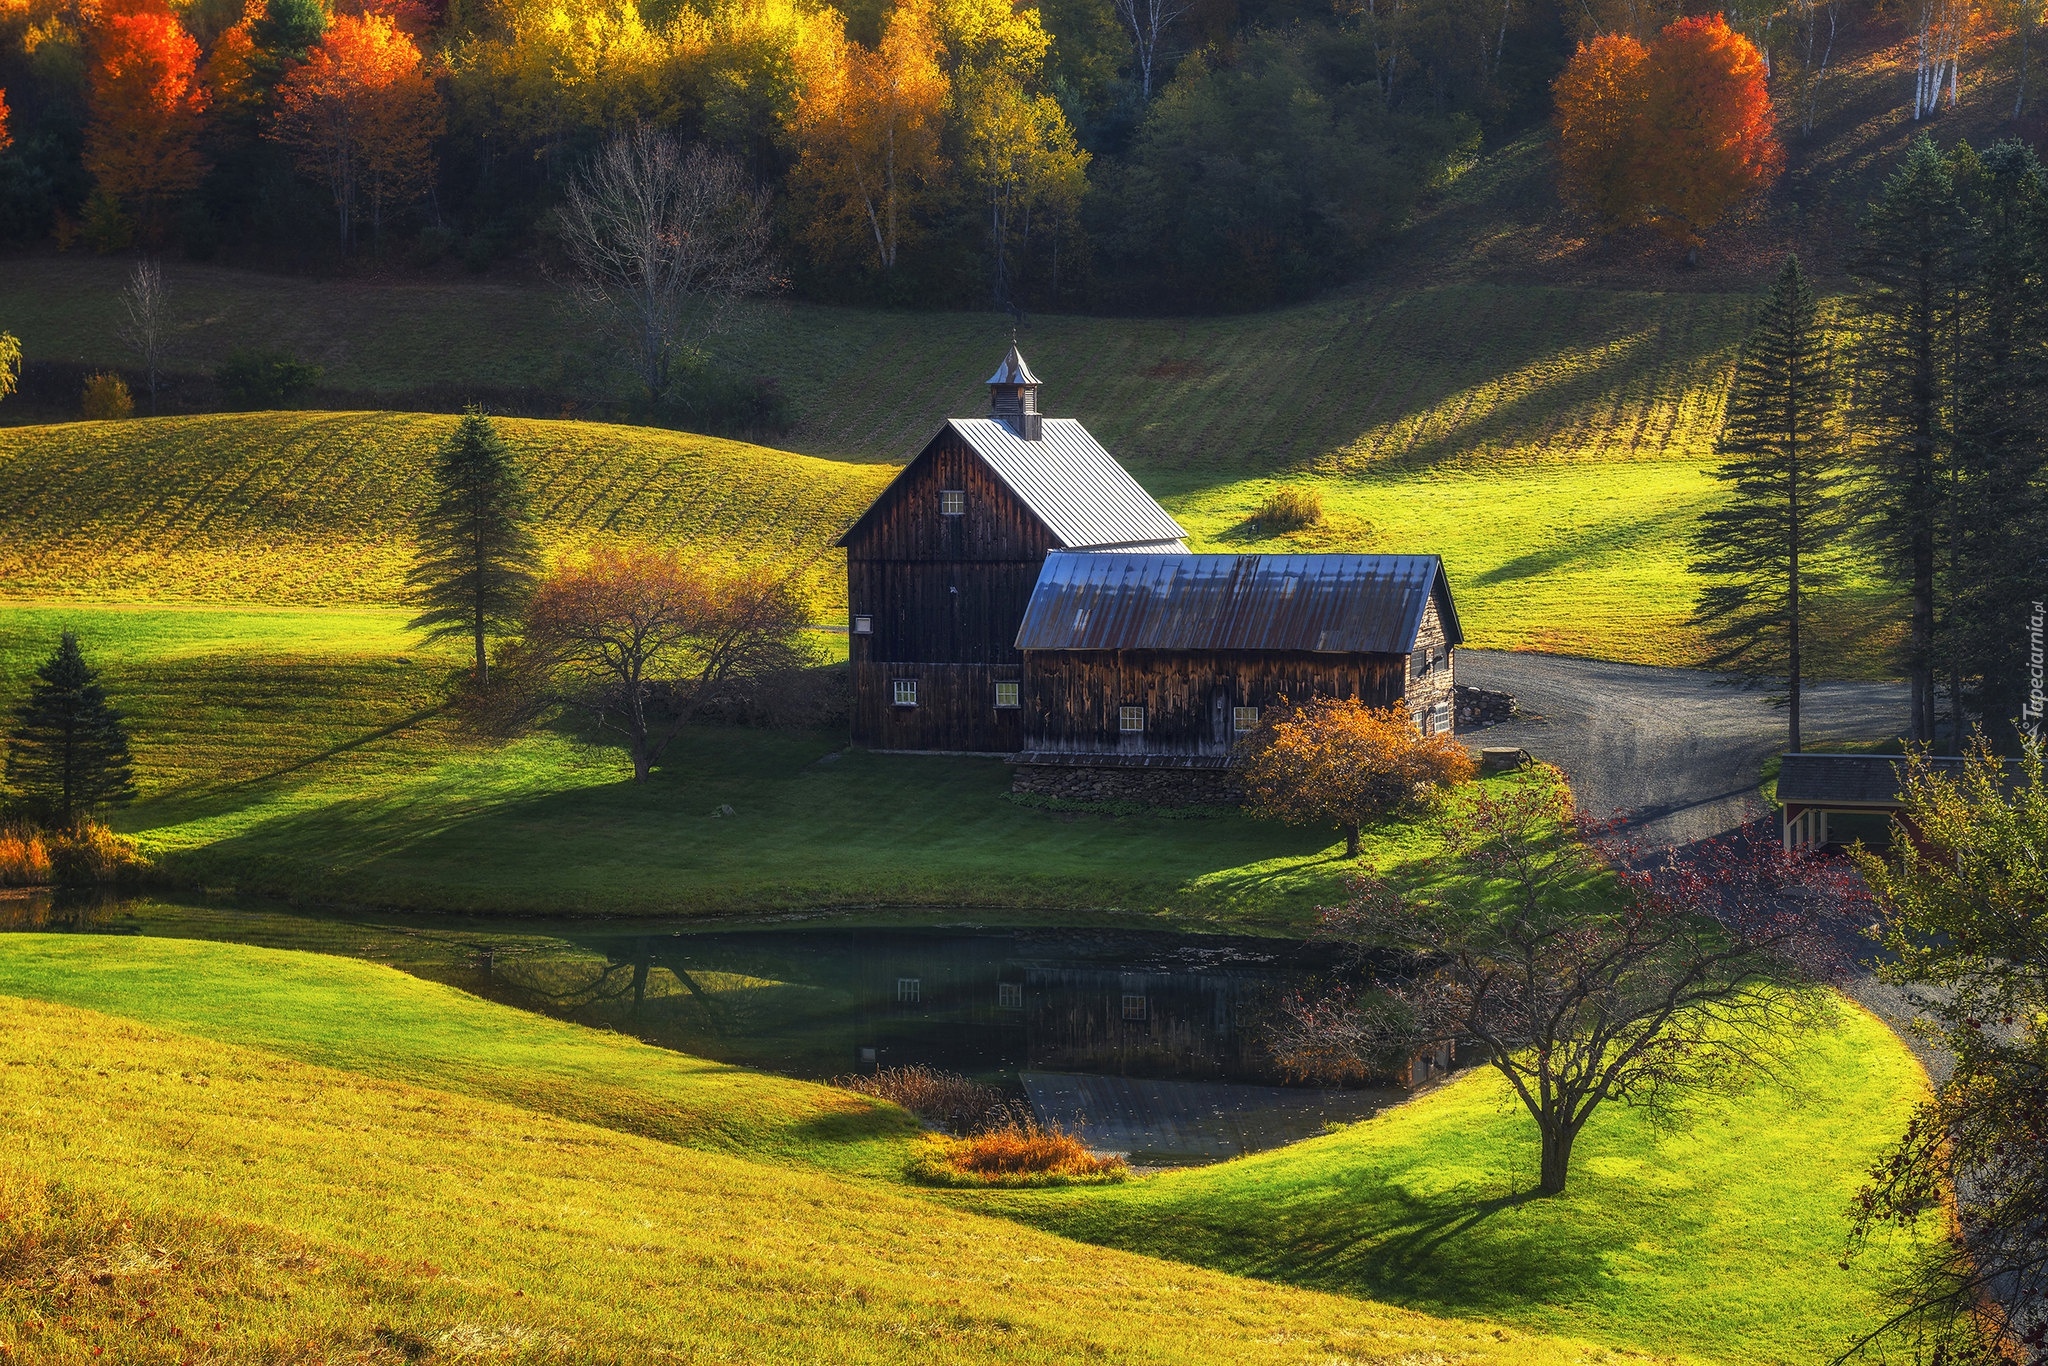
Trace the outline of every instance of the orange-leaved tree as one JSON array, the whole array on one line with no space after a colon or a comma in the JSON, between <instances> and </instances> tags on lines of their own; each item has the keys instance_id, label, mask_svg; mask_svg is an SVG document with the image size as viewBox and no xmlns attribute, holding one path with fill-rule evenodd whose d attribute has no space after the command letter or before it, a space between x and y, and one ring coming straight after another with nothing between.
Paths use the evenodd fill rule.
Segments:
<instances>
[{"instance_id":1,"label":"orange-leaved tree","mask_svg":"<svg viewBox=\"0 0 2048 1366\"><path fill-rule=\"evenodd\" d=\"M1646 46L1622 35L1604 35L1582 44L1554 85L1562 193L1577 208L1615 227L1645 226L1692 246L1739 200L1771 183L1783 167L1763 59L1753 44L1718 15L1675 19Z\"/></svg>"},{"instance_id":2,"label":"orange-leaved tree","mask_svg":"<svg viewBox=\"0 0 2048 1366\"><path fill-rule=\"evenodd\" d=\"M914 234L918 201L947 169L939 147L951 85L939 62L940 46L929 0L902 0L891 13L878 46L872 50L833 31L795 53L801 85L791 124L799 151L793 179L805 203L802 234L821 261L852 252L868 254L885 273L894 269L901 244Z\"/></svg>"},{"instance_id":3,"label":"orange-leaved tree","mask_svg":"<svg viewBox=\"0 0 2048 1366\"><path fill-rule=\"evenodd\" d=\"M7 103L4 89L0 89L0 154L6 151L14 144L10 129L10 110Z\"/></svg>"},{"instance_id":4,"label":"orange-leaved tree","mask_svg":"<svg viewBox=\"0 0 2048 1366\"><path fill-rule=\"evenodd\" d=\"M107 12L96 34L88 92L89 120L85 134L84 163L101 193L133 211L147 241L160 237L171 203L197 186L207 169L197 146L209 95L197 76L198 44L169 11Z\"/></svg>"},{"instance_id":5,"label":"orange-leaved tree","mask_svg":"<svg viewBox=\"0 0 2048 1366\"><path fill-rule=\"evenodd\" d=\"M1322 698L1303 705L1275 707L1243 743L1242 775L1246 808L1255 815L1303 825L1336 825L1345 833L1347 856L1358 857L1362 825L1428 807L1444 789L1469 780L1475 767L1469 753L1448 734L1423 735L1409 712L1401 707L1370 709L1357 698Z\"/></svg>"},{"instance_id":6,"label":"orange-leaved tree","mask_svg":"<svg viewBox=\"0 0 2048 1366\"><path fill-rule=\"evenodd\" d=\"M373 233L380 232L384 210L414 202L427 190L433 173L433 144L446 126L441 97L424 69L418 46L383 14L338 15L317 46L280 82L276 94L277 113L269 136L291 149L302 172L325 179L336 206L343 249L354 242L359 204L367 204Z\"/></svg>"}]
</instances>

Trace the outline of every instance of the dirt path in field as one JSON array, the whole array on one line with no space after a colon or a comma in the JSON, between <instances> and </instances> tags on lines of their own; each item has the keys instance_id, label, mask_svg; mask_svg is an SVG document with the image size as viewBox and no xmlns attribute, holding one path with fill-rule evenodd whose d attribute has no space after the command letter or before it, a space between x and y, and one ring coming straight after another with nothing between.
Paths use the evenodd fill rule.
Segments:
<instances>
[{"instance_id":1,"label":"dirt path in field","mask_svg":"<svg viewBox=\"0 0 2048 1366\"><path fill-rule=\"evenodd\" d=\"M1729 687L1714 673L1529 654L1460 650L1456 678L1462 684L1508 692L1517 698L1522 719L1463 735L1473 745L1517 745L1565 770L1589 813L1625 812L1632 831L1647 844L1680 844L1724 833L1766 813L1759 789L1763 759L1784 747L1785 715L1761 693ZM1824 683L1807 694L1803 723L1806 743L1894 735L1906 725L1905 685L1884 683Z\"/></svg>"}]
</instances>

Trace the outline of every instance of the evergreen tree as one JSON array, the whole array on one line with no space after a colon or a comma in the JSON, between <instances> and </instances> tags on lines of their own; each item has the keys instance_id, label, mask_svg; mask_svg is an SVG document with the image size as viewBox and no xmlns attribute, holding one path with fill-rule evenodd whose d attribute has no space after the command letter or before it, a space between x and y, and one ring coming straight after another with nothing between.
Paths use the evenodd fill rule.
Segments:
<instances>
[{"instance_id":1,"label":"evergreen tree","mask_svg":"<svg viewBox=\"0 0 2048 1366\"><path fill-rule=\"evenodd\" d=\"M1733 493L1729 503L1705 515L1695 537L1692 570L1710 580L1700 592L1693 617L1717 649L1711 661L1754 684L1784 678L1789 750L1801 750L1801 701L1806 668L1806 593L1820 581L1811 558L1835 539L1839 455L1831 413L1831 351L1816 303L1795 257L1789 255L1753 325L1738 363L1719 449L1728 458L1716 475Z\"/></svg>"},{"instance_id":2,"label":"evergreen tree","mask_svg":"<svg viewBox=\"0 0 2048 1366\"><path fill-rule=\"evenodd\" d=\"M528 496L506 448L489 419L478 409L470 409L440 453L433 473L439 495L420 521L418 556L407 581L423 611L408 624L427 631L429 640L470 636L474 644L476 677L487 679L486 632L512 627L537 581L540 548L525 524Z\"/></svg>"},{"instance_id":3,"label":"evergreen tree","mask_svg":"<svg viewBox=\"0 0 2048 1366\"><path fill-rule=\"evenodd\" d=\"M1900 170L1889 178L1864 219L1852 271L1858 281L1862 381L1859 393L1863 514L1884 575L1907 590L1910 613L1904 663L1911 689L1909 739L1931 742L1935 728L1937 568L1944 521L1944 480L1950 464L1957 368L1973 225L1958 199L1951 166L1925 134L1914 141Z\"/></svg>"},{"instance_id":4,"label":"evergreen tree","mask_svg":"<svg viewBox=\"0 0 2048 1366\"><path fill-rule=\"evenodd\" d=\"M1949 479L1949 538L1942 652L1959 705L1958 742L1966 720L1975 720L1998 746L2014 749L2021 733L2017 723L2029 686L2027 625L2033 603L2048 594L2043 568L2042 527L2048 524L2044 446L2048 439L2048 253L2048 177L2031 147L2009 139L1968 162L1969 175L1958 174L1958 193L1979 226L1974 287L1959 370L1955 452Z\"/></svg>"},{"instance_id":5,"label":"evergreen tree","mask_svg":"<svg viewBox=\"0 0 2048 1366\"><path fill-rule=\"evenodd\" d=\"M119 713L109 704L98 682L98 673L86 664L74 633L66 631L53 655L38 671L27 698L17 710L9 740L5 772L7 783L41 814L67 828L100 807L128 802L135 794L127 736Z\"/></svg>"}]
</instances>

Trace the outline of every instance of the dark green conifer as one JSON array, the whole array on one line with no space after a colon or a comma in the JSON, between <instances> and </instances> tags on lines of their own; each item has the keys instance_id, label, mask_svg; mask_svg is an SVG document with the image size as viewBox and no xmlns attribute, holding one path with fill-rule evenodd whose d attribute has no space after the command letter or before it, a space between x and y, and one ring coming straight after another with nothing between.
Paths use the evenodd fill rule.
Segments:
<instances>
[{"instance_id":1,"label":"dark green conifer","mask_svg":"<svg viewBox=\"0 0 2048 1366\"><path fill-rule=\"evenodd\" d=\"M1698 596L1694 617L1716 649L1711 661L1754 684L1784 679L1790 751L1801 749L1801 699L1807 668L1808 594L1820 580L1813 558L1835 538L1839 455L1832 401L1831 347L1816 304L1795 257L1788 256L1746 339L1735 375L1719 449L1727 460L1716 474L1733 495L1725 505L1706 514L1695 537L1692 570L1709 580Z\"/></svg>"},{"instance_id":2,"label":"dark green conifer","mask_svg":"<svg viewBox=\"0 0 2048 1366\"><path fill-rule=\"evenodd\" d=\"M423 611L408 624L427 631L429 639L468 637L473 640L476 677L487 679L487 633L512 628L537 582L539 546L525 524L528 502L524 485L491 421L479 410L470 410L440 453L434 468L437 498L420 520L418 557L407 581Z\"/></svg>"},{"instance_id":3,"label":"dark green conifer","mask_svg":"<svg viewBox=\"0 0 2048 1366\"><path fill-rule=\"evenodd\" d=\"M128 740L121 716L108 701L98 681L98 673L86 664L74 633L66 631L54 655L38 670L27 698L17 710L9 737L5 772L8 784L40 815L68 828L100 808L125 803L135 796Z\"/></svg>"},{"instance_id":4,"label":"dark green conifer","mask_svg":"<svg viewBox=\"0 0 2048 1366\"><path fill-rule=\"evenodd\" d=\"M1910 608L1904 665L1910 686L1909 739L1931 742L1935 727L1937 568L1945 516L1944 481L1950 468L1957 372L1970 270L1973 224L1958 198L1951 165L1924 133L1912 143L1901 169L1889 178L1864 219L1852 268L1859 286L1856 302L1860 326L1859 444L1863 522L1879 555L1877 570L1905 590Z\"/></svg>"}]
</instances>

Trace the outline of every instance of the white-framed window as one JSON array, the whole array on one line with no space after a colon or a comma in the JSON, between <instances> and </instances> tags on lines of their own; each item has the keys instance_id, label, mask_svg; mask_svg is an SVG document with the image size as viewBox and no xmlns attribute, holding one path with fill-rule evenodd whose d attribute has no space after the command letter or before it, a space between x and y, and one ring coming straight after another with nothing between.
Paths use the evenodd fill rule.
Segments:
<instances>
[{"instance_id":1,"label":"white-framed window","mask_svg":"<svg viewBox=\"0 0 2048 1366\"><path fill-rule=\"evenodd\" d=\"M1142 705L1120 705L1119 710L1119 731L1125 733L1142 733L1146 727L1146 708Z\"/></svg>"},{"instance_id":2,"label":"white-framed window","mask_svg":"<svg viewBox=\"0 0 2048 1366\"><path fill-rule=\"evenodd\" d=\"M964 490L940 490L940 513L945 516L963 516L966 508L966 494Z\"/></svg>"},{"instance_id":3,"label":"white-framed window","mask_svg":"<svg viewBox=\"0 0 2048 1366\"><path fill-rule=\"evenodd\" d=\"M994 704L997 709L1017 709L1020 705L1020 683L1013 681L997 681L994 686L995 699Z\"/></svg>"},{"instance_id":4,"label":"white-framed window","mask_svg":"<svg viewBox=\"0 0 2048 1366\"><path fill-rule=\"evenodd\" d=\"M918 703L918 685L916 679L899 679L892 680L893 705L899 707L916 707Z\"/></svg>"},{"instance_id":5,"label":"white-framed window","mask_svg":"<svg viewBox=\"0 0 2048 1366\"><path fill-rule=\"evenodd\" d=\"M921 1004L921 979L916 977L897 977L895 999L898 1004Z\"/></svg>"},{"instance_id":6,"label":"white-framed window","mask_svg":"<svg viewBox=\"0 0 2048 1366\"><path fill-rule=\"evenodd\" d=\"M1431 714L1430 734L1449 734L1453 728L1451 704L1447 701L1440 701L1434 707Z\"/></svg>"},{"instance_id":7,"label":"white-framed window","mask_svg":"<svg viewBox=\"0 0 2048 1366\"><path fill-rule=\"evenodd\" d=\"M1233 706L1232 711L1232 729L1235 734L1246 734L1256 729L1259 722L1259 708L1255 706Z\"/></svg>"},{"instance_id":8,"label":"white-framed window","mask_svg":"<svg viewBox=\"0 0 2048 1366\"><path fill-rule=\"evenodd\" d=\"M853 617L851 630L853 635L871 635L873 631L873 618L868 615L857 615Z\"/></svg>"},{"instance_id":9,"label":"white-framed window","mask_svg":"<svg viewBox=\"0 0 2048 1366\"><path fill-rule=\"evenodd\" d=\"M1146 998L1143 994L1123 993L1121 1001L1121 1015L1125 1021L1144 1021L1147 1016Z\"/></svg>"},{"instance_id":10,"label":"white-framed window","mask_svg":"<svg viewBox=\"0 0 2048 1366\"><path fill-rule=\"evenodd\" d=\"M1000 982L998 986L998 1008L1008 1010L1020 1010L1024 1008L1024 989L1022 983L1010 982Z\"/></svg>"}]
</instances>

